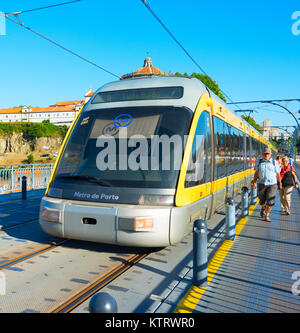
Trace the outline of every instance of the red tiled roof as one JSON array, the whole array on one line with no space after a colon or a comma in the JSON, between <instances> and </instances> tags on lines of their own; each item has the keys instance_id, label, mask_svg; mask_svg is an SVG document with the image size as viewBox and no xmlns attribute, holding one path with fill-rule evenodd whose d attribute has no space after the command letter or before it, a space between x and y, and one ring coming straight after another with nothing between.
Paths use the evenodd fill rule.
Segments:
<instances>
[{"instance_id":1,"label":"red tiled roof","mask_svg":"<svg viewBox=\"0 0 300 333\"><path fill-rule=\"evenodd\" d=\"M29 113L51 112L75 111L75 107L73 106L61 106L59 107L31 107ZM22 113L22 108L18 107L19 108L0 109L0 114L15 114Z\"/></svg>"},{"instance_id":2,"label":"red tiled roof","mask_svg":"<svg viewBox=\"0 0 300 333\"><path fill-rule=\"evenodd\" d=\"M122 79L131 78L131 77L149 75L168 75L157 68L156 68L152 66L152 62L151 58L147 57L144 61L144 67L140 68L134 72L132 73L126 74L122 76Z\"/></svg>"},{"instance_id":3,"label":"red tiled roof","mask_svg":"<svg viewBox=\"0 0 300 333\"><path fill-rule=\"evenodd\" d=\"M18 108L12 108L0 109L0 114L13 113L21 113L22 108L20 107L16 107Z\"/></svg>"},{"instance_id":4,"label":"red tiled roof","mask_svg":"<svg viewBox=\"0 0 300 333\"><path fill-rule=\"evenodd\" d=\"M143 67L134 72L133 71L133 76L142 75L149 75L153 74L158 75L162 75L163 73L163 72L156 68L152 66L147 66Z\"/></svg>"},{"instance_id":5,"label":"red tiled roof","mask_svg":"<svg viewBox=\"0 0 300 333\"><path fill-rule=\"evenodd\" d=\"M61 106L53 107L49 106L51 107L35 107L31 108L31 113L40 112L55 112L70 111L74 111L75 109L75 107L73 106Z\"/></svg>"},{"instance_id":6,"label":"red tiled roof","mask_svg":"<svg viewBox=\"0 0 300 333\"><path fill-rule=\"evenodd\" d=\"M81 100L76 100L74 101L65 101L59 102L55 104L50 105L50 107L59 106L68 106L81 104L84 102Z\"/></svg>"}]
</instances>

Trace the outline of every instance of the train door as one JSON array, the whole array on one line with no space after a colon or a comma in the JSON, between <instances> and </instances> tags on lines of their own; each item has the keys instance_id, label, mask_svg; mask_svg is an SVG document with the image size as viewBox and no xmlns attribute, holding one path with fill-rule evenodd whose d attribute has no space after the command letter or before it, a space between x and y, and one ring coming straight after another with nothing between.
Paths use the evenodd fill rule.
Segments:
<instances>
[{"instance_id":1,"label":"train door","mask_svg":"<svg viewBox=\"0 0 300 333\"><path fill-rule=\"evenodd\" d=\"M232 163L231 148L232 150L232 129L229 124L217 117L213 115L214 145L214 162L212 186L212 214L218 211L223 209L225 196L227 191L231 188L228 183L228 177L231 173Z\"/></svg>"}]
</instances>

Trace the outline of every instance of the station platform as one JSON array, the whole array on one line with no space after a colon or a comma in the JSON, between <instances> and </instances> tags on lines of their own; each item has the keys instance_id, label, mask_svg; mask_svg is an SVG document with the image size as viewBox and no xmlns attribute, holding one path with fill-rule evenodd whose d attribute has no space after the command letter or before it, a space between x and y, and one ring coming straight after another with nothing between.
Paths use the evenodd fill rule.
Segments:
<instances>
[{"instance_id":1,"label":"station platform","mask_svg":"<svg viewBox=\"0 0 300 333\"><path fill-rule=\"evenodd\" d=\"M0 194L0 230L9 227L33 220L38 219L39 213L40 202L45 192L45 189L40 189L34 190L27 191L27 200L22 200L22 192L17 192L6 194Z\"/></svg>"},{"instance_id":2,"label":"station platform","mask_svg":"<svg viewBox=\"0 0 300 333\"><path fill-rule=\"evenodd\" d=\"M180 299L174 311L180 313L300 313L300 192L294 189L292 195L291 215L280 215L280 195L276 195L276 203L272 210L270 215L272 222L266 222L260 216L260 205L250 207L249 218L241 218L236 227L236 241L225 240L208 264L208 282L206 287L197 287L192 285L192 274L187 275L184 280L178 285L177 290L169 301L169 305L176 299ZM162 307L160 311L164 312Z\"/></svg>"},{"instance_id":3,"label":"station platform","mask_svg":"<svg viewBox=\"0 0 300 333\"><path fill-rule=\"evenodd\" d=\"M27 201L26 200L22 200L22 192L20 191L11 193L4 194L0 194L0 204L6 204L16 202L23 202L25 205ZM45 189L38 189L34 190L29 190L26 192L27 196L27 199L33 199L37 198L41 199L45 192ZM6 208L9 209L9 207Z\"/></svg>"}]
</instances>

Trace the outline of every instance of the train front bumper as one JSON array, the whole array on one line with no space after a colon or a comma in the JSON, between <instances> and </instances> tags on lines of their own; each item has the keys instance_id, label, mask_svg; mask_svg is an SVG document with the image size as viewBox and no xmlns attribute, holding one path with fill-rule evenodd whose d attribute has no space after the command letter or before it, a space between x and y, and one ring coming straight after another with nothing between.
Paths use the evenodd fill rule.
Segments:
<instances>
[{"instance_id":1,"label":"train front bumper","mask_svg":"<svg viewBox=\"0 0 300 333\"><path fill-rule=\"evenodd\" d=\"M142 247L153 247L168 246L171 244L170 235L170 219L172 206L160 207L133 205L118 205L60 199L48 197L43 197L41 202L39 222L41 227L45 232L54 236L66 238L111 244Z\"/></svg>"}]
</instances>

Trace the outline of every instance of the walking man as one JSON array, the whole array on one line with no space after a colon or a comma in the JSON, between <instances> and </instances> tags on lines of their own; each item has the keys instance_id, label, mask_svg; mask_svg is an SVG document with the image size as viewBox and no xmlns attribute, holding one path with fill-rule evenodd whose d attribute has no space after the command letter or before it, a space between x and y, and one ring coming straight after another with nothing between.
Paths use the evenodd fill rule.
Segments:
<instances>
[{"instance_id":1,"label":"walking man","mask_svg":"<svg viewBox=\"0 0 300 333\"><path fill-rule=\"evenodd\" d=\"M261 217L265 217L265 221L271 222L270 214L272 207L275 203L275 199L277 188L277 183L280 190L282 187L280 173L280 168L278 164L272 157L272 152L270 148L265 148L263 154L263 158L258 160L254 168L255 172L253 180L253 188L257 187L256 183L258 179L258 195L261 206Z\"/></svg>"}]
</instances>

